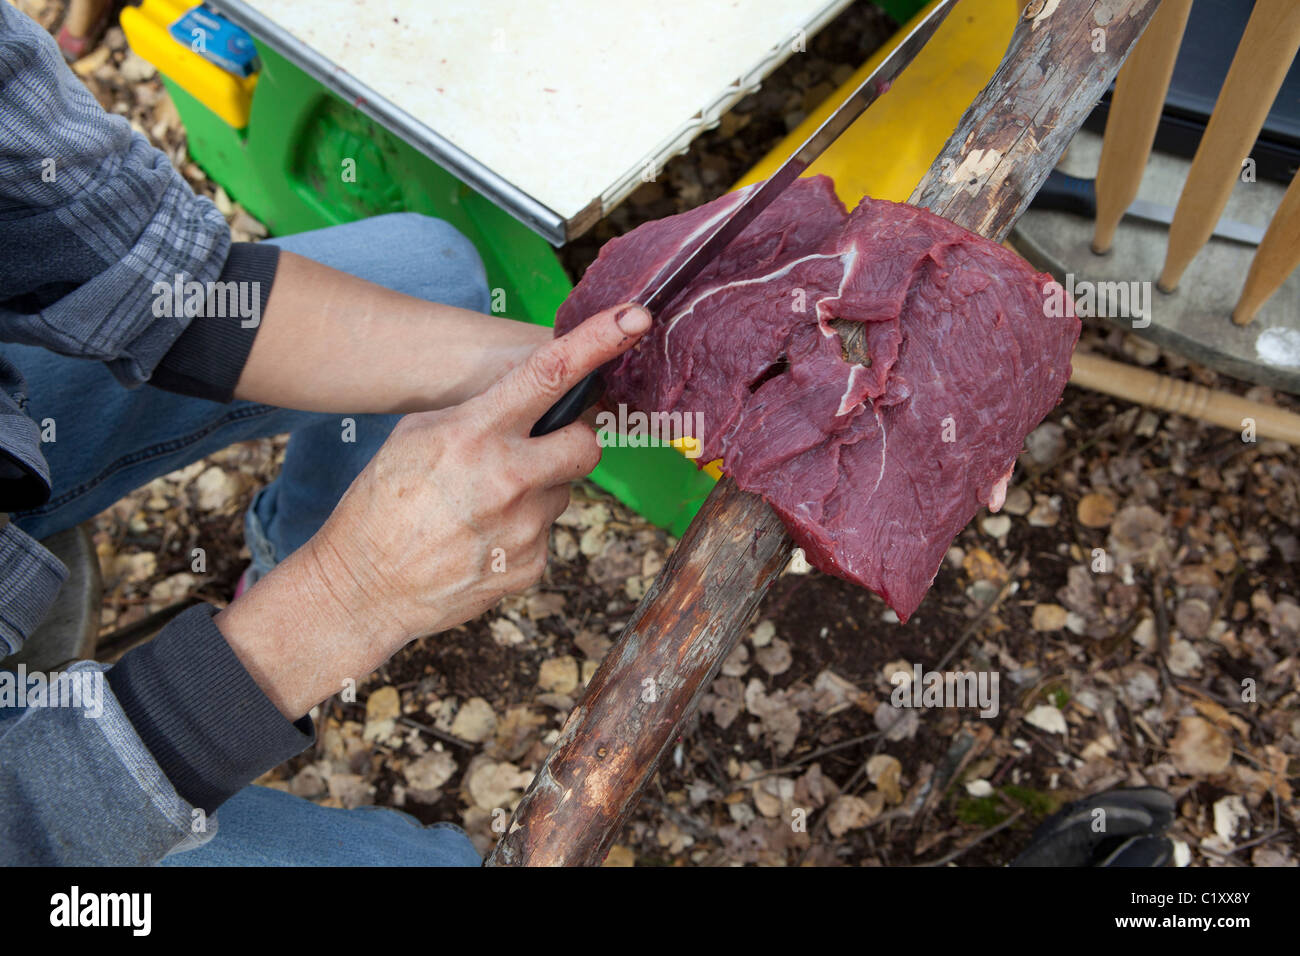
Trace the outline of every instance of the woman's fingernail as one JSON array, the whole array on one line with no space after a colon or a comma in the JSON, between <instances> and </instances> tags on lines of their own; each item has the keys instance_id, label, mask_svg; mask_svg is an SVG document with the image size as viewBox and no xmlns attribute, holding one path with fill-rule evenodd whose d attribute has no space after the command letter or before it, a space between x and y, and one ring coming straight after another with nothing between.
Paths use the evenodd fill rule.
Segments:
<instances>
[{"instance_id":1,"label":"woman's fingernail","mask_svg":"<svg viewBox=\"0 0 1300 956\"><path fill-rule=\"evenodd\" d=\"M615 317L616 323L625 334L632 335L638 334L646 330L651 325L651 317L646 310L638 306L627 306L618 312Z\"/></svg>"}]
</instances>

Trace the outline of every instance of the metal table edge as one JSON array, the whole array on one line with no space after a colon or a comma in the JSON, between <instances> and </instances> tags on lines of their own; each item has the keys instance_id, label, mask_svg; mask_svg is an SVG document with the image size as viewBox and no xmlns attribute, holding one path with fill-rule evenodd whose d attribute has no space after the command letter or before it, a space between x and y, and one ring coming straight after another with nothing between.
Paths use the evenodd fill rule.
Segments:
<instances>
[{"instance_id":1,"label":"metal table edge","mask_svg":"<svg viewBox=\"0 0 1300 956\"><path fill-rule=\"evenodd\" d=\"M332 91L398 135L412 146L486 196L555 246L562 246L568 239L566 220L547 206L494 172L403 110L390 102L349 73L336 66L316 50L290 34L272 20L238 0L208 0L214 9L267 44Z\"/></svg>"}]
</instances>

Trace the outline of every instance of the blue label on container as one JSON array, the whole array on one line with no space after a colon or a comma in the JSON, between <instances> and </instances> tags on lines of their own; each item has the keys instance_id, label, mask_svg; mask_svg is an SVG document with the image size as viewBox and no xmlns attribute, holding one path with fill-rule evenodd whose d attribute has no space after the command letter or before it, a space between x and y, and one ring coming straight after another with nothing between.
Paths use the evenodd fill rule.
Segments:
<instances>
[{"instance_id":1,"label":"blue label on container","mask_svg":"<svg viewBox=\"0 0 1300 956\"><path fill-rule=\"evenodd\" d=\"M258 70L257 52L251 37L247 32L204 5L189 10L169 28L173 38L224 70L237 76L248 77Z\"/></svg>"}]
</instances>

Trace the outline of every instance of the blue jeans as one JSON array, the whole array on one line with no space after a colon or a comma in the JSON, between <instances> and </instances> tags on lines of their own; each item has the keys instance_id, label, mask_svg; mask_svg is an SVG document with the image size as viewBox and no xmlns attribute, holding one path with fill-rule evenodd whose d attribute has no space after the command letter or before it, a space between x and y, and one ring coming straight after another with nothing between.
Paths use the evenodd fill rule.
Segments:
<instances>
[{"instance_id":1,"label":"blue jeans","mask_svg":"<svg viewBox=\"0 0 1300 956\"><path fill-rule=\"evenodd\" d=\"M51 498L42 508L12 516L15 523L38 539L87 521L136 488L236 442L291 432L281 475L257 494L244 520L254 570L264 573L314 535L346 489L389 435L399 416L308 413L241 401L223 404L168 393L151 387L125 390L101 363L60 356L33 346L5 345L5 354L22 372L29 387L29 413L35 421L54 419L58 440L42 446L55 484ZM250 786L220 809L218 833L204 847L169 858L167 863L195 865L253 863L478 863L478 856L461 830L446 824L425 830L410 816L389 810L343 811L326 809L285 794ZM428 300L487 313L490 299L483 265L471 243L445 222L415 214L398 213L269 241L284 249L395 290ZM342 442L344 417L355 420L355 442Z\"/></svg>"},{"instance_id":2,"label":"blue jeans","mask_svg":"<svg viewBox=\"0 0 1300 956\"><path fill-rule=\"evenodd\" d=\"M481 866L481 858L461 828L448 822L425 826L408 814L387 808L365 807L349 810L326 808L282 791L250 785L220 807L218 831L209 842L196 849L173 854L162 861L162 866Z\"/></svg>"}]
</instances>

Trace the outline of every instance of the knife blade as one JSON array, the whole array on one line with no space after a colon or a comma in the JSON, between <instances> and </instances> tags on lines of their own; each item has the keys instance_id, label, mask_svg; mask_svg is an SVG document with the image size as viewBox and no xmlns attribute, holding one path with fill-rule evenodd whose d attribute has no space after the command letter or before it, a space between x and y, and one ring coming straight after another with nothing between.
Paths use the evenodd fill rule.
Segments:
<instances>
[{"instance_id":1,"label":"knife blade","mask_svg":"<svg viewBox=\"0 0 1300 956\"><path fill-rule=\"evenodd\" d=\"M1031 203L1031 208L1066 212L1095 219L1096 215L1095 180L1072 176L1054 169ZM1211 235L1224 239L1248 245L1258 245L1262 240L1266 228L1221 218ZM1125 215L1151 222L1167 225L1172 223L1175 207L1137 199L1125 210Z\"/></svg>"},{"instance_id":2,"label":"knife blade","mask_svg":"<svg viewBox=\"0 0 1300 956\"><path fill-rule=\"evenodd\" d=\"M754 189L719 225L714 232L648 294L634 300L653 315L669 304L789 185L793 182L860 116L879 98L925 45L959 0L943 0L919 23L777 170L774 174ZM603 389L598 369L582 380L553 405L532 428L530 435L536 438L568 425L599 399Z\"/></svg>"}]
</instances>

